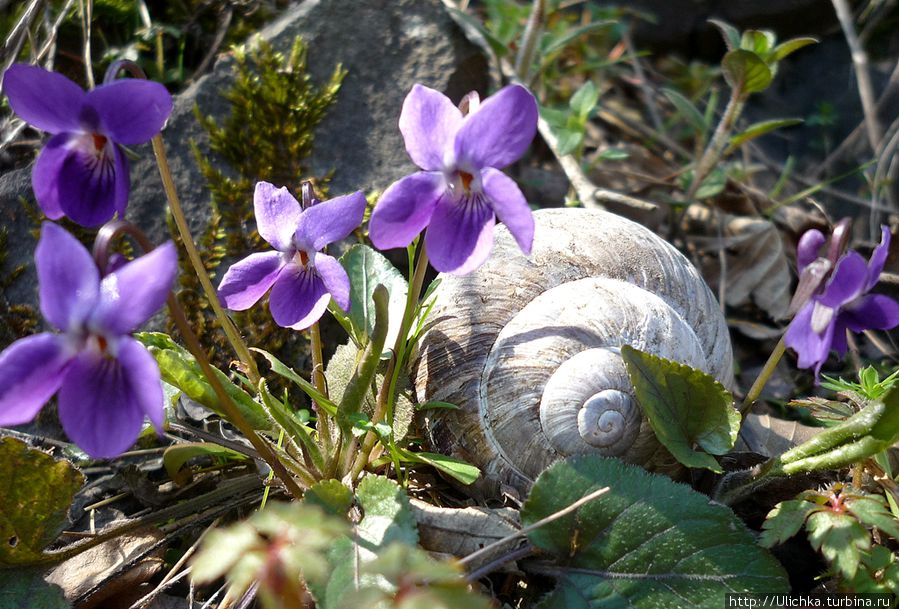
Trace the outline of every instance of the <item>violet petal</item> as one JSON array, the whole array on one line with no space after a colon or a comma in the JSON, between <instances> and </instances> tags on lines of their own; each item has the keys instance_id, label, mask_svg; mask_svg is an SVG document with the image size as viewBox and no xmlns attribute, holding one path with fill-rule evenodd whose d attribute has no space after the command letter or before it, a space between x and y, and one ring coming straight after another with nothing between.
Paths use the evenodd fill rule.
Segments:
<instances>
[{"instance_id":1,"label":"violet petal","mask_svg":"<svg viewBox=\"0 0 899 609\"><path fill-rule=\"evenodd\" d=\"M252 254L231 266L226 272L218 288L218 295L221 301L228 309L240 311L248 309L261 299L274 283L284 263L282 253L275 251Z\"/></svg>"},{"instance_id":2,"label":"violet petal","mask_svg":"<svg viewBox=\"0 0 899 609\"><path fill-rule=\"evenodd\" d=\"M87 93L86 103L95 110L100 120L102 132L112 138L115 142L125 145L135 145L145 143L161 131L173 108L172 97L162 84L144 79L121 79L97 87Z\"/></svg>"},{"instance_id":3,"label":"violet petal","mask_svg":"<svg viewBox=\"0 0 899 609\"><path fill-rule=\"evenodd\" d=\"M815 229L811 229L804 232L799 241L796 254L798 271L800 275L805 268L819 257L818 252L825 242L826 238L821 231Z\"/></svg>"},{"instance_id":4,"label":"violet petal","mask_svg":"<svg viewBox=\"0 0 899 609\"><path fill-rule=\"evenodd\" d=\"M164 395L161 384L159 368L155 359L140 342L130 337L121 337L118 342L118 350L117 357L135 400L140 409L160 434L163 430L164 418Z\"/></svg>"},{"instance_id":5,"label":"violet petal","mask_svg":"<svg viewBox=\"0 0 899 609\"><path fill-rule=\"evenodd\" d=\"M254 196L254 208L257 225L257 230L262 238L279 251L286 252L292 248L292 239L302 212L301 206L286 187L277 188L269 182L258 182L255 187Z\"/></svg>"},{"instance_id":6,"label":"violet petal","mask_svg":"<svg viewBox=\"0 0 899 609\"><path fill-rule=\"evenodd\" d=\"M17 340L0 354L0 428L26 423L34 419L40 409L60 387L66 367L70 359L65 350L63 336L47 333L41 333Z\"/></svg>"},{"instance_id":7,"label":"violet petal","mask_svg":"<svg viewBox=\"0 0 899 609\"><path fill-rule=\"evenodd\" d=\"M58 180L62 167L71 152L68 144L73 137L70 133L60 133L52 137L45 145L32 169L32 187L38 204L48 219L55 220L65 216L59 201Z\"/></svg>"},{"instance_id":8,"label":"violet petal","mask_svg":"<svg viewBox=\"0 0 899 609\"><path fill-rule=\"evenodd\" d=\"M372 213L369 225L369 235L372 242L380 250L407 246L429 223L435 208L446 187L442 174L434 172L418 172L405 177L393 183L381 196Z\"/></svg>"},{"instance_id":9,"label":"violet petal","mask_svg":"<svg viewBox=\"0 0 899 609\"><path fill-rule=\"evenodd\" d=\"M366 200L361 190L351 194L337 197L314 205L304 210L299 219L295 234L296 243L310 251L317 251L329 244L345 238L356 228L361 224L366 206Z\"/></svg>"},{"instance_id":10,"label":"violet petal","mask_svg":"<svg viewBox=\"0 0 899 609\"><path fill-rule=\"evenodd\" d=\"M518 186L513 180L497 169L487 168L482 171L483 189L489 200L490 205L498 217L507 227L526 256L530 254L534 236L535 224L532 212Z\"/></svg>"},{"instance_id":11,"label":"violet petal","mask_svg":"<svg viewBox=\"0 0 899 609\"><path fill-rule=\"evenodd\" d=\"M22 119L37 128L52 134L80 130L79 114L86 98L85 92L76 84L61 74L48 71L36 66L21 64L13 64L6 71L3 77L3 89L8 98L11 109Z\"/></svg>"},{"instance_id":12,"label":"violet petal","mask_svg":"<svg viewBox=\"0 0 899 609\"><path fill-rule=\"evenodd\" d=\"M865 291L870 290L877 283L882 272L889 252L889 247L891 239L891 235L888 227L884 225L882 228L881 242L874 250L871 255L868 265L868 279L865 287Z\"/></svg>"},{"instance_id":13,"label":"violet petal","mask_svg":"<svg viewBox=\"0 0 899 609\"><path fill-rule=\"evenodd\" d=\"M460 168L479 169L486 167L502 168L514 162L522 156L532 141L536 132L538 114L536 101L531 93L525 88L519 85L510 85L486 99L474 113L467 116L456 134L454 145L456 161Z\"/></svg>"},{"instance_id":14,"label":"violet petal","mask_svg":"<svg viewBox=\"0 0 899 609\"><path fill-rule=\"evenodd\" d=\"M817 372L828 356L833 335L833 323L821 334L815 333L811 328L811 317L815 302L810 302L803 307L790 324L784 336L785 344L796 352L798 356L798 367L805 369L815 367Z\"/></svg>"},{"instance_id":15,"label":"violet petal","mask_svg":"<svg viewBox=\"0 0 899 609\"><path fill-rule=\"evenodd\" d=\"M273 285L269 301L272 317L278 325L299 330L307 328L320 319L327 307L330 296L320 276L312 268L303 269L293 263L284 267Z\"/></svg>"},{"instance_id":16,"label":"violet petal","mask_svg":"<svg viewBox=\"0 0 899 609\"><path fill-rule=\"evenodd\" d=\"M446 96L439 92L416 83L405 99L399 121L399 128L404 138L406 150L414 163L421 168L428 171L438 171L443 168L445 152L452 150L455 135L463 121L462 113Z\"/></svg>"},{"instance_id":17,"label":"violet petal","mask_svg":"<svg viewBox=\"0 0 899 609\"><path fill-rule=\"evenodd\" d=\"M58 397L60 422L69 438L93 458L111 458L117 456L132 446L140 432L144 417L141 401L134 393L145 388L143 383L134 386L132 377L123 367L120 361L91 350L81 352L72 362L65 373Z\"/></svg>"},{"instance_id":18,"label":"violet petal","mask_svg":"<svg viewBox=\"0 0 899 609\"><path fill-rule=\"evenodd\" d=\"M425 237L425 242L428 255L434 268L441 272L462 275L477 269L488 258L493 245L494 212L486 202L478 196L459 200L448 194L441 198L435 210Z\"/></svg>"},{"instance_id":19,"label":"violet petal","mask_svg":"<svg viewBox=\"0 0 899 609\"><path fill-rule=\"evenodd\" d=\"M35 251L35 264L38 276L40 308L45 319L62 331L69 331L86 320L97 303L99 294L99 272L94 261L84 246L65 230L57 225L46 221L42 226L40 239Z\"/></svg>"},{"instance_id":20,"label":"violet petal","mask_svg":"<svg viewBox=\"0 0 899 609\"><path fill-rule=\"evenodd\" d=\"M891 329L899 325L899 303L890 297L878 293L865 296L841 311L841 318L845 319L847 327L855 332L862 332L866 330L886 330Z\"/></svg>"},{"instance_id":21,"label":"violet petal","mask_svg":"<svg viewBox=\"0 0 899 609\"><path fill-rule=\"evenodd\" d=\"M142 325L163 306L172 287L178 269L176 249L173 242L169 241L151 251L131 261L102 278L100 282L100 294L97 306L91 315L90 326L94 329L108 334L121 335L132 332Z\"/></svg>"},{"instance_id":22,"label":"violet petal","mask_svg":"<svg viewBox=\"0 0 899 609\"><path fill-rule=\"evenodd\" d=\"M326 289L339 307L346 312L350 309L350 281L346 271L336 258L319 252L314 255L314 268L320 277Z\"/></svg>"},{"instance_id":23,"label":"violet petal","mask_svg":"<svg viewBox=\"0 0 899 609\"><path fill-rule=\"evenodd\" d=\"M823 305L831 307L838 308L856 298L864 291L867 280L867 264L860 254L854 251L849 251L838 262L822 294L818 298Z\"/></svg>"},{"instance_id":24,"label":"violet petal","mask_svg":"<svg viewBox=\"0 0 899 609\"><path fill-rule=\"evenodd\" d=\"M116 169L114 144L107 141L102 153L98 155L86 147L90 143L73 146L70 153L65 159L61 166L58 178L58 200L65 215L82 226L93 227L104 223L112 218L116 210L117 182Z\"/></svg>"}]
</instances>

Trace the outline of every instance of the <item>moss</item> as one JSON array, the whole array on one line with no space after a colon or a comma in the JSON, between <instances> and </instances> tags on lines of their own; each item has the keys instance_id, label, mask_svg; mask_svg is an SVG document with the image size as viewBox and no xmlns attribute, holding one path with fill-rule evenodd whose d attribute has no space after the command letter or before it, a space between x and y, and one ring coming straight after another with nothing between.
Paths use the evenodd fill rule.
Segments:
<instances>
[{"instance_id":1,"label":"moss","mask_svg":"<svg viewBox=\"0 0 899 609\"><path fill-rule=\"evenodd\" d=\"M269 43L259 40L254 51L236 50L236 78L233 86L224 95L230 105L230 115L221 122L195 108L196 117L209 135L210 154L206 154L192 141L193 152L210 189L213 209L211 224L198 241L205 268L213 276L226 256L237 258L270 248L259 236L255 228L252 198L256 181L266 181L298 191L301 180L311 180L324 192L329 176L312 176L307 162L313 148L314 130L335 100L346 70L338 65L323 86L315 85L306 71L306 47L298 36L288 56L276 52ZM217 364L226 365L222 358L232 355L185 255L181 261L181 291L179 296L195 329ZM251 346L258 345L294 362L303 339L300 333L278 327L271 320L266 304L233 315L235 322Z\"/></svg>"},{"instance_id":2,"label":"moss","mask_svg":"<svg viewBox=\"0 0 899 609\"><path fill-rule=\"evenodd\" d=\"M4 349L10 344L17 339L34 333L38 329L39 317L36 310L32 306L17 304L11 304L7 299L5 293L12 285L25 271L25 265L20 265L8 270L8 231L3 227L0 231L0 350Z\"/></svg>"}]
</instances>

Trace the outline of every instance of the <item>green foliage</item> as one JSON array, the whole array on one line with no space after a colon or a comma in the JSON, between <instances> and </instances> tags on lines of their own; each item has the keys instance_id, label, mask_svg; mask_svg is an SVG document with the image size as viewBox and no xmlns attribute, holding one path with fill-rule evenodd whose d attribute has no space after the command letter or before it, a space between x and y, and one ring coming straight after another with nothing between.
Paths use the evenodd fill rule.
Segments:
<instances>
[{"instance_id":1,"label":"green foliage","mask_svg":"<svg viewBox=\"0 0 899 609\"><path fill-rule=\"evenodd\" d=\"M308 489L304 496L304 502L309 505L317 505L329 513L337 516L344 517L354 502L354 495L347 487L337 480L332 479L320 481Z\"/></svg>"},{"instance_id":2,"label":"green foliage","mask_svg":"<svg viewBox=\"0 0 899 609\"><path fill-rule=\"evenodd\" d=\"M180 390L189 398L219 414L225 416L218 397L204 374L199 364L188 351L176 343L167 334L151 332L143 332L135 335L155 358L160 370L162 380ZM236 385L220 370L213 366L213 371L217 379L240 412L254 429L266 430L271 429L272 425L261 404L253 399L248 393Z\"/></svg>"},{"instance_id":3,"label":"green foliage","mask_svg":"<svg viewBox=\"0 0 899 609\"><path fill-rule=\"evenodd\" d=\"M338 64L327 82L320 86L314 84L306 69L306 48L298 36L288 56L275 52L269 43L258 39L255 50L235 49L235 83L224 95L230 106L231 113L221 124L195 108L197 118L209 135L211 155L207 156L194 144L194 154L212 193L213 214L210 226L197 243L209 274L214 274L226 254L237 257L267 248L255 228L252 200L255 183L261 181L297 188L303 179L317 181L323 188L328 178L309 175L308 158L313 150L314 130L335 100L345 72ZM182 271L180 298L203 345L209 346L209 353L220 366L226 367L229 350L202 295L202 291L186 257L179 260ZM265 305L232 315L249 343L263 345L283 359L293 358L305 340L302 334L278 327L271 319Z\"/></svg>"},{"instance_id":4,"label":"green foliage","mask_svg":"<svg viewBox=\"0 0 899 609\"><path fill-rule=\"evenodd\" d=\"M8 437L0 439L0 478L6 482L0 497L0 566L26 565L43 557L43 549L56 539L66 523L69 509L75 494L83 483L84 477L68 461L55 459L46 453L30 447L18 439Z\"/></svg>"},{"instance_id":5,"label":"green foliage","mask_svg":"<svg viewBox=\"0 0 899 609\"><path fill-rule=\"evenodd\" d=\"M549 108L544 108L540 111L552 128L558 140L559 153L564 155L574 153L581 157L586 126L595 109L599 99L599 90L591 80L587 80L570 98L567 109L557 110Z\"/></svg>"},{"instance_id":6,"label":"green foliage","mask_svg":"<svg viewBox=\"0 0 899 609\"><path fill-rule=\"evenodd\" d=\"M724 607L727 592L785 592L789 586L780 564L755 542L752 535L728 508L708 501L708 497L662 476L650 474L638 467L591 455L559 461L539 476L522 510L522 525L529 526L601 488L610 487L607 493L570 513L528 533L530 542L555 560L555 564L544 571L557 579L557 587L539 606L543 608L587 609L599 606L645 608L689 606L707 608Z\"/></svg>"},{"instance_id":7,"label":"green foliage","mask_svg":"<svg viewBox=\"0 0 899 609\"><path fill-rule=\"evenodd\" d=\"M183 442L167 447L163 454L163 464L171 479L181 484L188 481L189 475L182 474L181 470L190 460L199 457L207 457L216 462L222 463L230 461L247 461L249 457L225 447L208 442L199 443L189 442Z\"/></svg>"},{"instance_id":8,"label":"green foliage","mask_svg":"<svg viewBox=\"0 0 899 609\"><path fill-rule=\"evenodd\" d=\"M398 335L407 300L408 284L402 275L383 254L363 244L354 244L346 253L341 256L340 261L350 279L350 293L351 307L348 313L341 311L332 300L328 308L358 346L363 346L367 344L375 325L375 305L373 297L374 291L379 284L384 286L389 294L389 325L385 341L386 345L392 348Z\"/></svg>"},{"instance_id":9,"label":"green foliage","mask_svg":"<svg viewBox=\"0 0 899 609\"><path fill-rule=\"evenodd\" d=\"M296 503L272 503L246 520L228 528L212 530L192 562L194 581L208 582L225 575L229 584L228 598L233 601L240 598L254 581L259 581L259 596L265 609L279 609L303 606L305 595L304 580L308 583L327 580L329 573L326 555L335 542L350 531L344 520L325 514L319 507Z\"/></svg>"},{"instance_id":10,"label":"green foliage","mask_svg":"<svg viewBox=\"0 0 899 609\"><path fill-rule=\"evenodd\" d=\"M841 378L837 379L824 375L821 386L836 392L851 392L860 395L869 400L876 400L883 396L899 382L899 369L881 380L877 371L872 365L858 370L858 383L847 381Z\"/></svg>"},{"instance_id":11,"label":"green foliage","mask_svg":"<svg viewBox=\"0 0 899 609\"><path fill-rule=\"evenodd\" d=\"M882 496L858 491L840 483L836 483L820 491L805 491L794 500L779 503L767 516L760 542L764 547L771 547L784 542L798 533L803 525L813 548L821 553L829 563L831 574L838 578L843 589L858 592L899 592L899 563L896 556L885 544L883 534L899 541L899 521L890 511L886 501Z\"/></svg>"},{"instance_id":12,"label":"green foliage","mask_svg":"<svg viewBox=\"0 0 899 609\"><path fill-rule=\"evenodd\" d=\"M706 468L719 473L723 471L711 455L723 455L733 448L740 426L740 415L733 406L733 397L721 384L708 374L694 368L637 350L625 345L621 352L639 403L660 442L685 466ZM697 445L703 452L693 449Z\"/></svg>"},{"instance_id":13,"label":"green foliage","mask_svg":"<svg viewBox=\"0 0 899 609\"><path fill-rule=\"evenodd\" d=\"M378 476L368 476L361 481L356 491L356 497L363 515L360 521L353 526L353 536L337 539L327 556L330 574L325 585L317 584L310 586L321 609L329 609L344 606L343 597L355 588L371 588L391 590L389 584L382 578L361 574L359 569L379 560L379 555L389 544L396 543L414 547L418 542L417 524L411 512L406 494L394 481Z\"/></svg>"}]
</instances>

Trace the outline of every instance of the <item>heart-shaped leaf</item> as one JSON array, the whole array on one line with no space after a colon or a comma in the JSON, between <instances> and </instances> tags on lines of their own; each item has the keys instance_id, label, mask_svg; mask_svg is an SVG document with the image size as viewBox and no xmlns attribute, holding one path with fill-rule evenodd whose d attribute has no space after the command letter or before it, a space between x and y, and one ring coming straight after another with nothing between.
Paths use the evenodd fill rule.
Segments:
<instances>
[{"instance_id":1,"label":"heart-shaped leaf","mask_svg":"<svg viewBox=\"0 0 899 609\"><path fill-rule=\"evenodd\" d=\"M537 568L557 579L557 587L540 605L541 609L594 609L600 607L627 607L634 609L685 607L716 609L725 606L726 593L759 592L787 592L788 584L783 568L766 550L756 545L752 535L730 509L687 487L618 460L589 455L559 461L539 476L521 512L523 526L528 526L567 507L600 488L609 487L610 491L570 513L532 531L528 536L531 543L555 558L554 566Z\"/></svg>"},{"instance_id":2,"label":"heart-shaped leaf","mask_svg":"<svg viewBox=\"0 0 899 609\"><path fill-rule=\"evenodd\" d=\"M739 91L741 95L745 95L765 90L771 84L773 77L772 71L762 58L753 52L742 49L736 49L728 52L722 60L722 67L725 78L732 89Z\"/></svg>"}]
</instances>

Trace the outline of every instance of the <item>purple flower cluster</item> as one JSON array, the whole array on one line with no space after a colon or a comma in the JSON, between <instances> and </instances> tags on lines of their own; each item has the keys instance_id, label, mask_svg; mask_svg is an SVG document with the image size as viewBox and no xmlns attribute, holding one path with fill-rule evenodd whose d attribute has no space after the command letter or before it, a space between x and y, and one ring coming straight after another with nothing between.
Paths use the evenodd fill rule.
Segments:
<instances>
[{"instance_id":1,"label":"purple flower cluster","mask_svg":"<svg viewBox=\"0 0 899 609\"><path fill-rule=\"evenodd\" d=\"M177 255L173 243L169 242L102 277L88 251L70 233L50 222L43 225L35 256L39 285L40 307L43 317L61 333L42 333L19 339L0 355L0 426L18 425L32 420L40 409L54 394L58 393L59 417L68 436L93 458L115 457L132 445L139 434L145 415L160 432L163 422L163 397L159 370L153 357L130 334L149 319L164 303L177 271Z\"/></svg>"},{"instance_id":2,"label":"purple flower cluster","mask_svg":"<svg viewBox=\"0 0 899 609\"><path fill-rule=\"evenodd\" d=\"M0 355L0 427L29 422L52 396L58 394L60 420L68 436L94 458L113 457L133 444L146 416L159 431L163 424L163 396L157 363L131 334L163 305L175 278L178 257L172 242L128 263L123 260L101 272L85 248L69 233L52 223L44 223L35 256L43 317L57 330L19 339ZM490 254L496 217L505 223L525 254L530 252L535 225L527 202L515 183L499 170L519 159L535 136L537 103L524 87L512 84L481 103L476 94L468 94L460 110L439 92L417 84L406 98L399 123L410 157L423 170L398 181L385 191L371 218L370 235L376 247L406 247L424 228L427 250L437 270L460 274L475 270ZM32 185L39 205L50 220L66 217L84 226L97 226L125 212L130 188L127 158L122 147L146 142L160 132L172 110L172 98L161 84L137 79L114 81L86 92L64 76L19 63L7 69L2 82L12 110L31 125L52 135L32 168ZM285 189L260 181L253 196L258 232L276 251L253 253L229 268L219 285L219 297L228 308L241 311L254 305L270 290L269 307L276 324L302 331L318 321L332 298L344 311L350 308L350 280L342 265L322 249L348 236L363 220L367 202L361 191L319 203L305 190L303 206Z\"/></svg>"},{"instance_id":3,"label":"purple flower cluster","mask_svg":"<svg viewBox=\"0 0 899 609\"><path fill-rule=\"evenodd\" d=\"M416 84L405 99L399 123L409 157L423 170L400 179L385 191L372 215L369 229L371 241L380 249L405 247L426 227L425 244L435 270L454 274L467 274L482 265L491 251L496 216L506 224L522 251L529 255L534 233L534 221L530 208L515 182L500 171L521 157L532 141L537 128L537 104L532 94L520 85L507 86L480 104L476 94L466 97L468 111L466 115L441 93Z\"/></svg>"},{"instance_id":4,"label":"purple flower cluster","mask_svg":"<svg viewBox=\"0 0 899 609\"><path fill-rule=\"evenodd\" d=\"M277 188L266 182L259 182L253 194L258 233L277 251L251 254L228 269L219 287L219 295L225 306L236 311L250 308L271 288L269 304L272 317L278 325L299 330L306 329L320 319L332 297L341 309L348 310L350 306L350 283L347 273L337 260L321 251L326 245L345 238L362 222L366 204L365 196L360 192L322 202L313 199L305 210L285 187Z\"/></svg>"},{"instance_id":5,"label":"purple flower cluster","mask_svg":"<svg viewBox=\"0 0 899 609\"><path fill-rule=\"evenodd\" d=\"M869 293L879 280L889 251L890 235L888 228L883 226L881 244L875 248L868 263L856 251L850 251L837 259L834 268L832 260L817 256L826 239L818 230L807 231L800 240L797 255L798 269L801 275L813 270L813 265L832 271L826 284L821 276L809 299L805 302L788 328L784 338L786 345L797 352L799 368L814 368L816 377L832 349L842 356L848 348L846 331L885 330L899 325L899 304L888 296ZM836 258L837 252L830 252L830 258Z\"/></svg>"},{"instance_id":6,"label":"purple flower cluster","mask_svg":"<svg viewBox=\"0 0 899 609\"><path fill-rule=\"evenodd\" d=\"M31 125L53 135L42 151L32 170L32 185L38 203L48 218L55 220L65 216L83 226L97 226L111 219L115 213L123 215L127 204L130 186L127 157L120 146L146 143L161 130L172 110L172 97L160 83L137 79L118 80L86 92L66 77L35 66L16 64L8 69L3 78L3 87L13 111Z\"/></svg>"}]
</instances>

